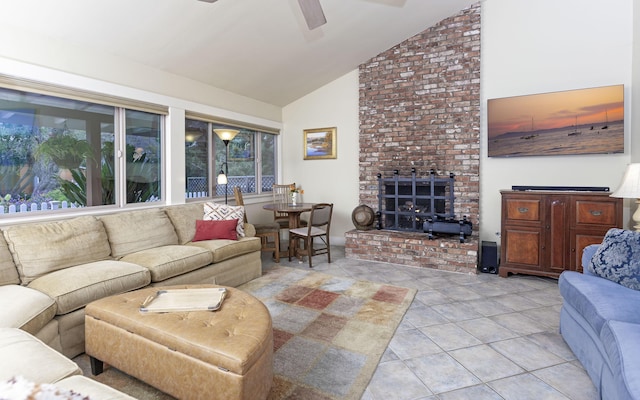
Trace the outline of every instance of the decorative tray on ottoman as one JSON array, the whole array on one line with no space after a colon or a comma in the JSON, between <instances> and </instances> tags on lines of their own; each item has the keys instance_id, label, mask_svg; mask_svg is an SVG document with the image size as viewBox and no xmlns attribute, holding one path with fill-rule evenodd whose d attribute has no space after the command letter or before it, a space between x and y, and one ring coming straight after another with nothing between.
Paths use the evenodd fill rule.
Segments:
<instances>
[{"instance_id":1,"label":"decorative tray on ottoman","mask_svg":"<svg viewBox=\"0 0 640 400\"><path fill-rule=\"evenodd\" d=\"M141 306L140 311L144 313L149 312L177 312L200 311L214 311L220 308L227 292L222 286L217 288L203 288L171 289L159 290L154 295L147 297Z\"/></svg>"}]
</instances>

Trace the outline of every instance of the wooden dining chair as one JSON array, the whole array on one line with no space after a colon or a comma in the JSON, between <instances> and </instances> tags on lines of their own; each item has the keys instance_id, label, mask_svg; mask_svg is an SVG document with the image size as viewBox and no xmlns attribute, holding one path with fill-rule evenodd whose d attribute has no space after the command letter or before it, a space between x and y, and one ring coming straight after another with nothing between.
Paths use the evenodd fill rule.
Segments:
<instances>
[{"instance_id":1,"label":"wooden dining chair","mask_svg":"<svg viewBox=\"0 0 640 400\"><path fill-rule=\"evenodd\" d=\"M292 187L295 187L295 183L290 184L273 184L272 187L273 203L289 203L290 193ZM289 228L289 217L287 213L279 212L274 210L274 221L279 224L281 229L285 229Z\"/></svg>"},{"instance_id":2,"label":"wooden dining chair","mask_svg":"<svg viewBox=\"0 0 640 400\"><path fill-rule=\"evenodd\" d=\"M253 224L256 231L256 237L259 237L261 241L261 250L266 251L273 252L276 263L280 263L280 225L274 222L272 223L263 223ZM240 205L244 206L243 196L240 187L235 187L233 188L236 205ZM248 223L247 213L245 206L244 218L244 222Z\"/></svg>"},{"instance_id":3,"label":"wooden dining chair","mask_svg":"<svg viewBox=\"0 0 640 400\"><path fill-rule=\"evenodd\" d=\"M322 203L313 205L307 227L303 227L289 230L289 261L294 257L299 257L308 256L309 268L312 268L312 256L320 254L327 254L328 262L331 263L330 248L330 227L333 207L333 203ZM314 238L319 238L322 243L318 243L320 247L315 247ZM301 241L303 246L299 247Z\"/></svg>"}]
</instances>

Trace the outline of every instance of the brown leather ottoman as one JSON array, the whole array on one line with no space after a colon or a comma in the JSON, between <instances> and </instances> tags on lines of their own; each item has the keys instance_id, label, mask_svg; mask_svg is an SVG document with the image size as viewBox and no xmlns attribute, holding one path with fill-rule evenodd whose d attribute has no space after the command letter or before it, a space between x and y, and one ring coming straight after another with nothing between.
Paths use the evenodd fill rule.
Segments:
<instances>
[{"instance_id":1,"label":"brown leather ottoman","mask_svg":"<svg viewBox=\"0 0 640 400\"><path fill-rule=\"evenodd\" d=\"M93 374L102 373L102 361L167 393L180 399L266 399L272 384L273 372L273 334L271 317L265 305L253 296L234 288L227 288L227 294L221 308L216 312L206 311L159 313L140 313L139 308L143 301L161 288L153 287L109 297L90 303L85 309L86 352L91 358ZM182 285L169 288L216 287L212 285Z\"/></svg>"}]
</instances>

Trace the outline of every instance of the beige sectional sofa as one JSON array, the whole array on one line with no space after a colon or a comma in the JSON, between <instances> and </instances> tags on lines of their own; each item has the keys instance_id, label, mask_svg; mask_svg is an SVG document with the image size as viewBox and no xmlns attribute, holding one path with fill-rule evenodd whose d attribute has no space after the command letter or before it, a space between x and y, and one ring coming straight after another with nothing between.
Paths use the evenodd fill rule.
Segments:
<instances>
[{"instance_id":1,"label":"beige sectional sofa","mask_svg":"<svg viewBox=\"0 0 640 400\"><path fill-rule=\"evenodd\" d=\"M0 328L0 374L0 398L12 400L23 399L39 399L100 400L133 400L134 398L89 378L83 376L78 365L25 331L17 328Z\"/></svg>"},{"instance_id":2,"label":"beige sectional sofa","mask_svg":"<svg viewBox=\"0 0 640 400\"><path fill-rule=\"evenodd\" d=\"M84 307L92 301L108 296L148 286L211 283L229 286L236 286L261 276L260 242L252 225L245 223L245 236L236 240L221 239L192 242L196 228L196 220L203 219L203 203L190 203L160 208L135 210L97 216L84 216L52 222L31 223L1 227L0 244L0 302L3 306L0 312L0 328L18 328L32 335L70 359L84 352ZM9 367L6 361L0 361L0 380Z\"/></svg>"}]
</instances>

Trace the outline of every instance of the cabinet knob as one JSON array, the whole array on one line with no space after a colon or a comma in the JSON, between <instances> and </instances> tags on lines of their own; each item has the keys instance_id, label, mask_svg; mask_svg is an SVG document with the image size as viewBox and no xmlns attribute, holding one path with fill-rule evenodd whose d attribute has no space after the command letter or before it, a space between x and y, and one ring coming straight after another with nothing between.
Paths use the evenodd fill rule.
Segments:
<instances>
[{"instance_id":1,"label":"cabinet knob","mask_svg":"<svg viewBox=\"0 0 640 400\"><path fill-rule=\"evenodd\" d=\"M528 208L524 207L519 207L518 210L520 213L526 213L530 210Z\"/></svg>"},{"instance_id":2,"label":"cabinet knob","mask_svg":"<svg viewBox=\"0 0 640 400\"><path fill-rule=\"evenodd\" d=\"M602 211L600 210L590 210L590 214L594 216L600 216L602 215Z\"/></svg>"}]
</instances>

